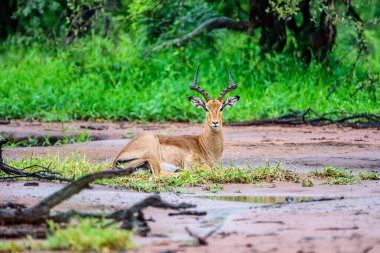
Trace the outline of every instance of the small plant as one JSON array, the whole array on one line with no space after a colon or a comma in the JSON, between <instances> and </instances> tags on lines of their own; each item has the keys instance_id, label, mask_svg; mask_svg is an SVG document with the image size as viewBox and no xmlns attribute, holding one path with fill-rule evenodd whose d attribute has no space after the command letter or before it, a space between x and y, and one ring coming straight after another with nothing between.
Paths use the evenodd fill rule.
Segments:
<instances>
[{"instance_id":1,"label":"small plant","mask_svg":"<svg viewBox=\"0 0 380 253\"><path fill-rule=\"evenodd\" d=\"M115 225L105 226L105 222L99 222L99 220L87 219L81 219L75 226L64 228L57 227L52 221L49 222L50 228L53 232L47 235L46 241L40 245L41 249L48 250L63 250L87 252L89 251L104 252L108 252L114 250L124 250L132 246L131 239L131 232L117 229Z\"/></svg>"},{"instance_id":2,"label":"small plant","mask_svg":"<svg viewBox=\"0 0 380 253\"><path fill-rule=\"evenodd\" d=\"M360 171L358 174L359 179L364 180L380 180L379 176L376 171L364 172Z\"/></svg>"},{"instance_id":3,"label":"small plant","mask_svg":"<svg viewBox=\"0 0 380 253\"><path fill-rule=\"evenodd\" d=\"M25 250L29 247L29 245L28 241L24 240L22 241L0 241L0 251L1 253L10 252L10 253L21 252Z\"/></svg>"},{"instance_id":4,"label":"small plant","mask_svg":"<svg viewBox=\"0 0 380 253\"><path fill-rule=\"evenodd\" d=\"M304 178L303 180L302 178L301 185L303 187L312 187L313 185L312 179L311 181L309 178Z\"/></svg>"},{"instance_id":5,"label":"small plant","mask_svg":"<svg viewBox=\"0 0 380 253\"><path fill-rule=\"evenodd\" d=\"M203 187L203 191L204 190L208 191L212 193L216 193L220 191L221 190L223 190L224 186L220 184L216 183L215 183L211 185L207 185Z\"/></svg>"},{"instance_id":6,"label":"small plant","mask_svg":"<svg viewBox=\"0 0 380 253\"><path fill-rule=\"evenodd\" d=\"M318 171L312 172L309 174L318 178L330 178L334 177L335 178L339 177L344 178L351 178L355 176L352 173L352 171L347 171L342 169L338 169L333 167L324 167L322 171Z\"/></svg>"},{"instance_id":7,"label":"small plant","mask_svg":"<svg viewBox=\"0 0 380 253\"><path fill-rule=\"evenodd\" d=\"M354 184L358 182L355 178L339 177L335 178L331 178L327 179L327 181L323 184L334 185L345 185Z\"/></svg>"},{"instance_id":8,"label":"small plant","mask_svg":"<svg viewBox=\"0 0 380 253\"><path fill-rule=\"evenodd\" d=\"M241 193L241 190L239 189L237 190L235 190L234 193Z\"/></svg>"}]
</instances>

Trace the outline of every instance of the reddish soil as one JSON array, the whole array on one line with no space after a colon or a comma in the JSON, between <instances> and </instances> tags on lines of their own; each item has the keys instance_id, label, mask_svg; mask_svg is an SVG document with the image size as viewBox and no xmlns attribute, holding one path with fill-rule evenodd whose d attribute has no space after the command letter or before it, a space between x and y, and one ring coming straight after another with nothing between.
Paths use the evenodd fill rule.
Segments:
<instances>
[{"instance_id":1,"label":"reddish soil","mask_svg":"<svg viewBox=\"0 0 380 253\"><path fill-rule=\"evenodd\" d=\"M147 238L135 237L136 245L134 252L169 252L173 250L180 252L351 252L380 252L380 181L365 181L360 184L341 186L322 185L316 179L314 187L304 188L299 184L278 182L259 186L236 184L226 185L222 191L212 194L197 188L187 190L196 194L160 193L165 200L173 202L188 202L198 204L196 210L206 210L208 215L199 217L189 216L168 216L169 211L150 208L145 211L147 217L153 217L156 222L148 222L152 229L152 236ZM225 149L222 160L226 162L231 160L239 164L246 162L253 165L267 161L272 162L283 161L286 167L302 172L327 166L337 166L350 169L380 170L380 129L359 130L333 127L282 127L271 126L267 127L224 127ZM125 123L94 123L92 125L108 125L108 130L89 130L90 134L99 141L53 147L7 148L5 158L10 159L19 159L26 155L44 155L57 152L64 156L76 150L94 160L111 160L119 150L128 140L122 138L126 135L130 137L147 130L157 133L174 135L185 134L198 134L201 130L201 125L169 124L132 125ZM92 190L85 190L57 207L56 210L66 210L74 208L85 211L103 210L108 211L126 207L147 196L147 194L95 185ZM24 186L24 182L0 182L0 201L7 199L30 205L62 187L62 184L41 182L36 186ZM343 197L343 199L274 205L263 205L252 203L221 201L196 198L205 195L228 196L284 196L297 197L306 196L315 198L326 197ZM20 139L32 136L39 138L49 132L50 136L61 136L61 124L41 123L30 123L15 121L8 125L0 125L0 134L6 134ZM185 230L185 226L201 236L214 229L219 228L208 240L209 245L200 247L188 247L192 240ZM91 124L86 122L75 122L64 125L70 128L70 133L84 130L79 126Z\"/></svg>"}]
</instances>

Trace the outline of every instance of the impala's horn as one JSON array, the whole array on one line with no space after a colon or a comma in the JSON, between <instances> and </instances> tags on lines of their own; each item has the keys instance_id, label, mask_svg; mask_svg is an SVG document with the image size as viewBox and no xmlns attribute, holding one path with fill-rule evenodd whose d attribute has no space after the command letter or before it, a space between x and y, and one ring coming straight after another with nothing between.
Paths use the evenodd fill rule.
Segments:
<instances>
[{"instance_id":1,"label":"impala's horn","mask_svg":"<svg viewBox=\"0 0 380 253\"><path fill-rule=\"evenodd\" d=\"M229 84L229 86L222 91L217 98L217 100L222 101L222 99L224 96L224 95L233 90L237 88L237 86L233 81L229 71L228 68L226 68L228 76Z\"/></svg>"},{"instance_id":2,"label":"impala's horn","mask_svg":"<svg viewBox=\"0 0 380 253\"><path fill-rule=\"evenodd\" d=\"M206 102L210 100L211 100L211 99L207 92L202 89L198 86L197 85L198 74L199 66L198 66L196 70L196 71L193 82L190 86L190 89L194 90L201 94L206 100Z\"/></svg>"}]
</instances>

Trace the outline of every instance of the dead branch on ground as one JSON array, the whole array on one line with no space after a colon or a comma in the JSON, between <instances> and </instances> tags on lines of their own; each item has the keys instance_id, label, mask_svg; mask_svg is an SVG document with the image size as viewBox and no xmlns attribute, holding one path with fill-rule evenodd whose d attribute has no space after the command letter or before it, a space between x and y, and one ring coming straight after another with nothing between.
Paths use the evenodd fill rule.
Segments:
<instances>
[{"instance_id":1,"label":"dead branch on ground","mask_svg":"<svg viewBox=\"0 0 380 253\"><path fill-rule=\"evenodd\" d=\"M145 167L145 163L130 168L115 170L109 170L90 174L82 177L70 183L60 190L50 195L32 207L27 208L23 205L7 201L7 202L0 204L0 225L18 225L22 224L37 225L45 225L47 220L51 220L62 223L68 223L72 217L76 217L106 219L110 219L114 222L122 222L121 228L126 229L136 229L141 235L145 235L150 229L144 216L142 210L148 207L153 207L166 209L181 210L195 207L195 205L185 203L173 204L163 201L158 194L148 197L129 208L116 211L108 214L98 213L85 213L74 211L63 212L52 215L50 213L53 208L64 201L70 198L84 189L92 182L99 179L104 179L130 175L139 169ZM0 237L18 235L22 236L35 234L35 227L29 229L22 227L12 230L7 229L0 230Z\"/></svg>"},{"instance_id":2,"label":"dead branch on ground","mask_svg":"<svg viewBox=\"0 0 380 253\"><path fill-rule=\"evenodd\" d=\"M276 118L272 118L259 120L247 121L226 124L232 126L249 126L272 125L292 125L290 126L304 125L321 126L330 125L334 124L334 125L347 127L358 128L380 128L380 116L372 114L366 113L356 114L352 114L341 112L332 112L321 114L318 113L311 108L309 108L303 112L291 110L291 113Z\"/></svg>"},{"instance_id":3,"label":"dead branch on ground","mask_svg":"<svg viewBox=\"0 0 380 253\"><path fill-rule=\"evenodd\" d=\"M32 178L51 181L55 181L68 182L72 181L72 179L62 177L61 174L53 171L49 167L45 167L40 165L33 165L20 169L11 166L7 164L3 161L2 154L2 147L8 140L4 139L0 141L0 172L4 172L7 176L0 176L0 180L10 180L18 178Z\"/></svg>"},{"instance_id":4,"label":"dead branch on ground","mask_svg":"<svg viewBox=\"0 0 380 253\"><path fill-rule=\"evenodd\" d=\"M196 240L196 245L193 246L201 246L208 245L207 240L210 236L216 232L223 224L221 224L217 226L210 231L204 236L200 236L191 231L188 227L185 227L186 232L192 237Z\"/></svg>"}]
</instances>

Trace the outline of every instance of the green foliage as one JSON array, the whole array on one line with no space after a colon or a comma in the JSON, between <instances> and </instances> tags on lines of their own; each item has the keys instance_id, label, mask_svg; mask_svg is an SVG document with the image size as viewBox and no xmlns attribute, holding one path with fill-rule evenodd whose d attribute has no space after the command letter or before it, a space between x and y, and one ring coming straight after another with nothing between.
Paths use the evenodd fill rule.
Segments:
<instances>
[{"instance_id":1,"label":"green foliage","mask_svg":"<svg viewBox=\"0 0 380 253\"><path fill-rule=\"evenodd\" d=\"M3 253L10 253L21 252L28 248L29 246L29 245L28 241L0 241L0 252Z\"/></svg>"},{"instance_id":2,"label":"green foliage","mask_svg":"<svg viewBox=\"0 0 380 253\"><path fill-rule=\"evenodd\" d=\"M308 178L305 178L301 180L301 186L304 187L312 187L314 185L312 180Z\"/></svg>"},{"instance_id":3,"label":"green foliage","mask_svg":"<svg viewBox=\"0 0 380 253\"><path fill-rule=\"evenodd\" d=\"M360 171L358 174L359 179L364 180L380 180L378 173L375 171L366 172Z\"/></svg>"},{"instance_id":4,"label":"green foliage","mask_svg":"<svg viewBox=\"0 0 380 253\"><path fill-rule=\"evenodd\" d=\"M82 131L78 131L73 135L69 135L69 128L63 125L62 123L62 138L60 138L53 143L50 137L50 135L48 131L47 131L43 137L43 139L33 138L35 137L30 137L29 136L27 140L22 140L18 141L10 139L4 146L5 147L22 147L45 146L56 146L68 144L79 143L90 141L91 139L86 128ZM0 140L5 138L4 137L0 135Z\"/></svg>"},{"instance_id":5,"label":"green foliage","mask_svg":"<svg viewBox=\"0 0 380 253\"><path fill-rule=\"evenodd\" d=\"M326 179L325 185L326 184L340 184L338 185L353 184L354 184L360 181L358 180L379 180L379 177L377 173L373 171L369 172L365 172L361 171L356 175L354 175L352 171L347 171L342 169L338 169L333 167L325 167L323 170L310 173L310 177L311 176L319 178Z\"/></svg>"},{"instance_id":6,"label":"green foliage","mask_svg":"<svg viewBox=\"0 0 380 253\"><path fill-rule=\"evenodd\" d=\"M202 0L184 1L163 1L159 2L152 0L141 0L131 2L128 6L128 11L130 19L132 31L136 34L133 34L143 39L137 42L147 44L159 41L173 39L179 36L191 32L196 27L205 21L217 15L213 8L213 6ZM207 43L212 46L212 36L205 34L205 36L199 40L196 44Z\"/></svg>"},{"instance_id":7,"label":"green foliage","mask_svg":"<svg viewBox=\"0 0 380 253\"><path fill-rule=\"evenodd\" d=\"M74 226L69 226L66 228L55 227L53 222L50 222L50 227L53 231L52 234L48 234L46 242L41 244L41 248L47 250L64 250L86 252L90 251L101 252L108 252L112 250L124 250L132 246L131 239L131 232L117 229L115 225L105 226L105 223L90 219L82 219Z\"/></svg>"},{"instance_id":8,"label":"green foliage","mask_svg":"<svg viewBox=\"0 0 380 253\"><path fill-rule=\"evenodd\" d=\"M355 178L339 177L335 177L337 178L328 178L325 184L334 185L345 185L354 184L358 182Z\"/></svg>"},{"instance_id":9,"label":"green foliage","mask_svg":"<svg viewBox=\"0 0 380 253\"><path fill-rule=\"evenodd\" d=\"M282 167L282 165L271 166L268 162L255 168L248 166L242 168L231 165L227 167L218 166L210 170L204 170L198 167L187 170L182 170L176 177L170 178L161 178L157 181L153 181L150 173L140 172L134 174L128 177L121 177L110 179L105 179L97 181L97 183L104 184L126 188L142 192L153 192L172 191L176 192L181 187L209 185L205 190L212 191L222 190L222 184L231 183L248 183L282 181L300 182L299 176L295 173ZM68 178L78 178L87 174L109 169L110 165L107 163L92 163L86 158L77 153L64 159L55 154L45 158L39 157L30 158L26 157L20 161L10 161L9 165L21 168L36 164L50 168L55 172L59 173Z\"/></svg>"},{"instance_id":10,"label":"green foliage","mask_svg":"<svg viewBox=\"0 0 380 253\"><path fill-rule=\"evenodd\" d=\"M299 183L306 187L314 185L310 178L320 178L328 180L327 183L331 184L335 182L340 184L359 182L359 180L379 180L378 174L374 172L361 172L356 176L350 171L346 171L328 166L321 171L316 171L309 174L307 178L301 179L300 175L283 167L281 163L271 167L270 163L266 163L253 168L252 166L237 167L233 164L224 167L219 165L209 170L205 170L199 167L191 169L183 170L176 175L178 176L171 178L161 178L157 180L153 180L151 174L144 171L139 171L128 177L122 177L98 180L97 183L125 188L142 192L160 192L169 191L186 193L185 187L203 186L204 190L214 192L220 191L223 187L223 184L233 183L252 184L256 187L262 187L264 182L285 181ZM78 178L87 174L110 169L110 164L104 163L90 162L86 157L74 152L71 157L61 158L58 154L47 157L26 157L20 161L8 161L11 166L21 168L37 164L49 168L65 177L72 178Z\"/></svg>"},{"instance_id":11,"label":"green foliage","mask_svg":"<svg viewBox=\"0 0 380 253\"><path fill-rule=\"evenodd\" d=\"M65 228L60 227L52 221L49 222L51 232L47 233L47 237L45 241L35 241L30 238L24 240L12 241L0 241L0 252L23 252L27 250L32 250L32 252L41 251L56 251L95 252L108 252L112 251L125 250L129 248L133 245L131 240L132 232L118 229L115 224L107 225L105 220L101 221L92 219L79 219L76 223L69 225Z\"/></svg>"},{"instance_id":12,"label":"green foliage","mask_svg":"<svg viewBox=\"0 0 380 253\"><path fill-rule=\"evenodd\" d=\"M347 171L342 169L338 169L333 167L326 167L321 171L317 171L310 173L312 175L318 178L353 178L354 176L352 173L352 171Z\"/></svg>"},{"instance_id":13,"label":"green foliage","mask_svg":"<svg viewBox=\"0 0 380 253\"><path fill-rule=\"evenodd\" d=\"M186 97L196 94L187 88L191 82L196 66L201 65L199 79L200 85L214 97L228 84L225 67L229 67L238 89L232 93L240 95L241 99L235 107L225 111L225 120L230 121L238 121L277 116L287 113L289 109L304 110L311 106L318 112L337 111L379 113L379 107L370 94L364 91L352 96L348 95L356 91L355 83L366 78L366 71L361 64L353 76L342 83L341 88L328 99L326 97L335 81L347 72L350 66L333 62L334 68L325 68L313 63L306 69L302 62L294 61L292 57L281 55L266 55L264 60L260 59L257 47L247 46L246 35L225 31L217 33L215 44L217 51L191 43L185 48L169 49L150 56L143 56L144 47L134 45L128 37L120 38L120 42L116 47L111 41L96 37L84 39L67 48L56 47L34 44L26 48L5 43L0 46L0 87L0 118L8 119L12 118L33 119L48 121L66 121L74 119L102 120L173 121L203 121L204 117L203 111L192 108ZM378 64L373 61L374 70ZM380 88L376 95L380 98Z\"/></svg>"},{"instance_id":14,"label":"green foliage","mask_svg":"<svg viewBox=\"0 0 380 253\"><path fill-rule=\"evenodd\" d=\"M202 189L206 191L208 191L212 193L216 193L222 190L223 190L224 186L221 184L216 183L209 185L205 185Z\"/></svg>"}]
</instances>

